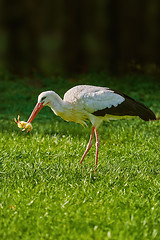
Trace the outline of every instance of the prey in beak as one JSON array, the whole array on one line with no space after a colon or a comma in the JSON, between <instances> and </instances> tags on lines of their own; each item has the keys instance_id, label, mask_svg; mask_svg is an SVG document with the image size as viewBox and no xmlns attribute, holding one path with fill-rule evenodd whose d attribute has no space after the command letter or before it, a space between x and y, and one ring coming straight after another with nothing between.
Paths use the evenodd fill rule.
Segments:
<instances>
[{"instance_id":1,"label":"prey in beak","mask_svg":"<svg viewBox=\"0 0 160 240\"><path fill-rule=\"evenodd\" d=\"M14 118L16 119L14 119L20 129L21 127L23 132L24 131L27 129L27 132L30 132L32 130L32 126L31 123L26 122L24 121L20 121L20 117L18 114L18 119Z\"/></svg>"}]
</instances>

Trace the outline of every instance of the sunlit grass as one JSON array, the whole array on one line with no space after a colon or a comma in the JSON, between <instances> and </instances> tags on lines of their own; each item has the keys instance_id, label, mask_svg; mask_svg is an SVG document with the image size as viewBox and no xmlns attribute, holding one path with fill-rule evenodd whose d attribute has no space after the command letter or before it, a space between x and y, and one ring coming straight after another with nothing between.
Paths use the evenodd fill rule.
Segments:
<instances>
[{"instance_id":1,"label":"sunlit grass","mask_svg":"<svg viewBox=\"0 0 160 240\"><path fill-rule=\"evenodd\" d=\"M35 89L36 93L34 97L33 89L29 88L27 93L27 84L17 85L14 81L11 85L15 92L15 96L3 93L4 97L4 103L0 123L0 145L1 199L0 203L1 217L0 237L7 240L14 239L75 239L111 239L116 240L159 239L160 233L160 157L159 148L160 138L159 121L145 122L139 119L129 120L122 120L105 123L99 128L99 133L101 142L99 155L98 169L96 175L94 171L95 145L92 147L81 167L80 160L89 139L91 126L84 128L77 124L65 122L56 116L47 108L41 111L33 123L33 131L28 134L19 130L13 118L20 114L25 122L36 102L36 94L44 89ZM148 105L153 106L158 116L158 93L153 96L153 101L151 101L152 93L149 88ZM8 114L7 103L11 104L14 98L17 106L10 107L12 114ZM22 101L16 99L16 94L21 95L21 86L24 90ZM91 77L86 76L86 83L90 83ZM64 88L69 87L67 82ZM152 81L145 84L151 85ZM15 83L17 89L13 88ZM135 93L139 96L138 91Z\"/></svg>"}]
</instances>

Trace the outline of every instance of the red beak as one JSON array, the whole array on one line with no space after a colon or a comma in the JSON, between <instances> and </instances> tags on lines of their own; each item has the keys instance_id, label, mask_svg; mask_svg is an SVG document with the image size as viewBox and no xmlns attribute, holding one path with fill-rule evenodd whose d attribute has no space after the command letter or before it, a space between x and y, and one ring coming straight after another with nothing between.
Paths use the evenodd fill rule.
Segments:
<instances>
[{"instance_id":1,"label":"red beak","mask_svg":"<svg viewBox=\"0 0 160 240\"><path fill-rule=\"evenodd\" d=\"M43 103L37 103L35 107L28 120L27 123L31 123L39 112L44 106L43 107Z\"/></svg>"}]
</instances>

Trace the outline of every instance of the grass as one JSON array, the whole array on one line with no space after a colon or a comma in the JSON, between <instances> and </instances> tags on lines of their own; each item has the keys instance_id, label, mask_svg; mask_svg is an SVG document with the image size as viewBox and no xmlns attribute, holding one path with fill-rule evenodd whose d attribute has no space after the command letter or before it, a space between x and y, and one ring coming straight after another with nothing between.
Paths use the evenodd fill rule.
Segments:
<instances>
[{"instance_id":1,"label":"grass","mask_svg":"<svg viewBox=\"0 0 160 240\"><path fill-rule=\"evenodd\" d=\"M21 80L12 76L1 76L1 88L0 153L1 193L0 205L1 217L0 238L5 240L20 239L26 240L57 239L118 240L144 240L159 239L160 233L160 159L159 145L160 139L159 121L145 122L139 119L129 120L120 120L102 124L99 128L99 133L101 142L99 156L99 164L97 174L94 173L94 165L95 145L91 149L81 167L79 163L88 141L91 128L83 128L77 124L65 122L52 114L49 108L43 109L33 123L33 131L28 134L19 130L13 120L19 113L22 120L27 120L36 102L37 95L44 90L53 89L62 96L65 91L74 85L84 83L111 87L122 91L144 102L159 116L159 95L160 85L152 78L129 76L119 80L109 77L105 73L82 75L75 79L50 78L46 79L37 77L31 80L26 78Z\"/></svg>"}]
</instances>

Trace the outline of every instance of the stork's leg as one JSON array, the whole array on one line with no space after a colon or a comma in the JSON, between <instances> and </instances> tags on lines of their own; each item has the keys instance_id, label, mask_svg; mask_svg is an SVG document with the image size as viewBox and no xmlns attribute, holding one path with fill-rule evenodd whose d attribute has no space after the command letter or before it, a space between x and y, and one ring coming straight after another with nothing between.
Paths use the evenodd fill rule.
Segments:
<instances>
[{"instance_id":1,"label":"stork's leg","mask_svg":"<svg viewBox=\"0 0 160 240\"><path fill-rule=\"evenodd\" d=\"M100 142L97 129L93 130L95 131L96 143L96 151L95 164L95 173L97 169L98 153Z\"/></svg>"},{"instance_id":2,"label":"stork's leg","mask_svg":"<svg viewBox=\"0 0 160 240\"><path fill-rule=\"evenodd\" d=\"M82 163L85 157L92 146L93 142L93 137L95 129L95 128L93 125L90 137L89 142L85 151L81 159L80 165Z\"/></svg>"}]
</instances>

